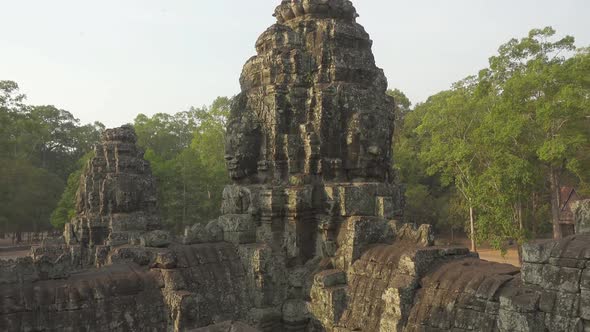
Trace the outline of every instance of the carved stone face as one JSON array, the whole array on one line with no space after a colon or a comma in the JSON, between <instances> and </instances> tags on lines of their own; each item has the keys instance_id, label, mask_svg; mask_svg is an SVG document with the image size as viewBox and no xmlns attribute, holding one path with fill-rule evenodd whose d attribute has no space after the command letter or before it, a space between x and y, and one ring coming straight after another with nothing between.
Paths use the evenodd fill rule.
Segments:
<instances>
[{"instance_id":1,"label":"carved stone face","mask_svg":"<svg viewBox=\"0 0 590 332\"><path fill-rule=\"evenodd\" d=\"M260 130L257 124L248 116L243 116L229 122L227 130L226 143L226 164L231 180L238 181L251 177L256 174L261 140Z\"/></svg>"}]
</instances>

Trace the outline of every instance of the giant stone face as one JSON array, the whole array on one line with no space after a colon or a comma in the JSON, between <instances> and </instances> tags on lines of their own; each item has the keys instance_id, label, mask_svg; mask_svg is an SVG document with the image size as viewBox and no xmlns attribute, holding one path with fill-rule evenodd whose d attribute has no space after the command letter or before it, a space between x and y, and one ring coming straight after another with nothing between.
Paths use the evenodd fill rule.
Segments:
<instances>
[{"instance_id":1,"label":"giant stone face","mask_svg":"<svg viewBox=\"0 0 590 332\"><path fill-rule=\"evenodd\" d=\"M387 82L382 70L377 67L371 50L372 42L362 26L356 23L356 12L350 1L305 0L301 1L283 1L275 12L277 23L266 30L256 42L257 55L246 61L240 80L241 92L233 105L228 128L227 151L228 169L233 180L263 183L309 183L319 179L330 182L352 181L356 182L377 181L389 181L392 162L391 149L393 132L394 106L393 99L386 94Z\"/></svg>"},{"instance_id":2,"label":"giant stone face","mask_svg":"<svg viewBox=\"0 0 590 332\"><path fill-rule=\"evenodd\" d=\"M240 182L251 178L256 175L261 137L258 125L247 114L239 118L235 118L229 121L227 128L226 145L226 152L225 156L227 168L231 179L236 182Z\"/></svg>"}]
</instances>

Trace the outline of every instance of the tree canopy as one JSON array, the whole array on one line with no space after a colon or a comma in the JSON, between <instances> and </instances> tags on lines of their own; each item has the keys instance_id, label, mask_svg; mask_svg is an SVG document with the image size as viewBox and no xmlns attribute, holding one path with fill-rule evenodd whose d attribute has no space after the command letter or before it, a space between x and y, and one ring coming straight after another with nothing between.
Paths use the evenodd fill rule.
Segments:
<instances>
[{"instance_id":1,"label":"tree canopy","mask_svg":"<svg viewBox=\"0 0 590 332\"><path fill-rule=\"evenodd\" d=\"M78 168L77 161L98 141L103 125L97 122L89 125L82 125L71 113L50 105L39 106L26 104L26 96L20 92L18 84L11 81L0 81L0 194L3 200L0 204L0 233L7 232L42 231L50 228L50 217L59 199L69 175Z\"/></svg>"},{"instance_id":2,"label":"tree canopy","mask_svg":"<svg viewBox=\"0 0 590 332\"><path fill-rule=\"evenodd\" d=\"M465 220L472 220L467 229L474 241L487 241L501 250L510 239L521 243L547 230L547 220L552 220L554 237L561 237L563 229L558 223L559 191L562 185L574 185L582 192L588 192L590 161L588 153L590 137L590 54L587 49L577 49L571 36L557 38L554 28L534 29L524 38L511 40L499 48L498 54L490 58L489 67L457 83L449 90L438 93L405 114L396 148L396 167L402 179L412 186L407 193L411 213L415 204L432 204L437 198L451 196L435 214L447 223L453 211L462 213Z\"/></svg>"},{"instance_id":3,"label":"tree canopy","mask_svg":"<svg viewBox=\"0 0 590 332\"><path fill-rule=\"evenodd\" d=\"M192 108L185 112L180 112L173 115L161 113L148 117L142 114L136 117L134 125L138 138L138 144L145 149L145 158L151 163L153 172L158 184L160 209L165 223L174 230L181 231L184 227L198 223L205 223L219 214L223 187L229 180L225 167L224 151L225 137L225 125L229 110L231 99L219 96L210 107Z\"/></svg>"}]
</instances>

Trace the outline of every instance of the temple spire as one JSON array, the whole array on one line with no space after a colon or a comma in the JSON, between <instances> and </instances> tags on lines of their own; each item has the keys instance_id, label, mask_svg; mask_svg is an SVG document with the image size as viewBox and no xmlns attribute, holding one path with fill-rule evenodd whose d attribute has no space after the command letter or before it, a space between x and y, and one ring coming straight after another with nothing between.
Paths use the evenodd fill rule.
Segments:
<instances>
[{"instance_id":1,"label":"temple spire","mask_svg":"<svg viewBox=\"0 0 590 332\"><path fill-rule=\"evenodd\" d=\"M354 21L358 15L351 1L347 0L283 0L281 4L275 9L274 15L277 19L278 23L282 23L305 16L317 18L324 18L341 19L350 21Z\"/></svg>"}]
</instances>

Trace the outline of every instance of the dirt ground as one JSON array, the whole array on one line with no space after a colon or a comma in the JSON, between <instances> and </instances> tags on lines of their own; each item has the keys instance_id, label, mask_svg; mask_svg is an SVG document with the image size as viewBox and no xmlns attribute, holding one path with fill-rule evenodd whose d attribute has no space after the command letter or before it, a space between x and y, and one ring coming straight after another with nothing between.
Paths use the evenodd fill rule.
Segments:
<instances>
[{"instance_id":1,"label":"dirt ground","mask_svg":"<svg viewBox=\"0 0 590 332\"><path fill-rule=\"evenodd\" d=\"M30 251L30 249L28 250L13 251L7 252L0 252L0 260L6 260L15 259L21 257L25 257L29 255Z\"/></svg>"},{"instance_id":2,"label":"dirt ground","mask_svg":"<svg viewBox=\"0 0 590 332\"><path fill-rule=\"evenodd\" d=\"M25 244L13 245L11 239L0 239L0 259L4 260L13 259L26 256L30 253L30 245Z\"/></svg>"},{"instance_id":3,"label":"dirt ground","mask_svg":"<svg viewBox=\"0 0 590 332\"><path fill-rule=\"evenodd\" d=\"M478 253L481 259L488 261L501 263L508 264L515 266L520 267L518 256L518 249L516 245L509 247L507 252L503 257L500 251L493 249L488 245L483 244L478 247ZM453 242L444 237L439 237L436 242L437 245L455 245L462 246L467 248L471 248L471 244L469 239L465 238L455 238Z\"/></svg>"},{"instance_id":4,"label":"dirt ground","mask_svg":"<svg viewBox=\"0 0 590 332\"><path fill-rule=\"evenodd\" d=\"M496 262L510 264L514 266L520 267L520 263L518 257L518 252L516 248L511 248L503 258L500 251L489 249L479 249L478 252L481 259L493 262Z\"/></svg>"}]
</instances>

